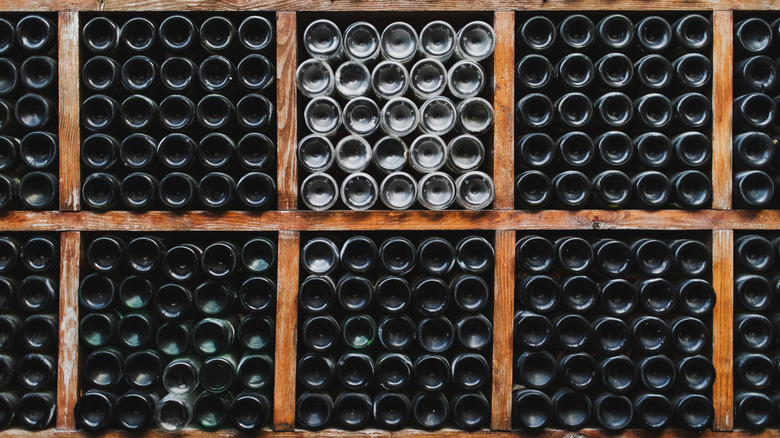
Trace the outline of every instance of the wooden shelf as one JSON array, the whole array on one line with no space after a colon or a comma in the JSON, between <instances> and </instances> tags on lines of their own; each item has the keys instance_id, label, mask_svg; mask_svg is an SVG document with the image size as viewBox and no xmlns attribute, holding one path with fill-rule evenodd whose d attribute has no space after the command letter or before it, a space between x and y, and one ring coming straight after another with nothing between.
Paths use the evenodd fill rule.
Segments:
<instances>
[{"instance_id":1,"label":"wooden shelf","mask_svg":"<svg viewBox=\"0 0 780 438\"><path fill-rule=\"evenodd\" d=\"M697 436L711 438L733 429L732 333L733 245L734 230L780 230L780 210L732 211L731 117L732 99L732 10L779 10L780 0L742 2L735 0L678 1L596 0L489 0L482 2L447 0L421 3L413 0L394 0L379 2L336 0L173 0L166 2L147 0L8 0L0 4L0 11L59 11L60 161L59 211L0 213L0 227L4 231L61 232L60 322L57 429L44 432L52 436L83 436L75 428L72 410L78 395L79 370L76 295L83 242L81 232L112 231L160 232L171 231L279 231L274 418L270 429L255 435L282 438L356 436L385 437L403 436L448 437L509 437L531 435L510 431L512 378L512 321L514 310L514 246L517 234L543 230L699 230L712 232L713 283L718 296L713 318L713 360L719 372L713 392L716 414L713 430L700 435L672 429L659 434L629 430L622 435L635 438ZM79 40L80 24L79 11L140 11L233 11L266 10L277 11L277 153L278 211L260 212L89 212L80 210ZM297 60L297 11L493 11L496 34L494 105L496 111L493 162L496 190L495 211L412 211L326 212L298 211L296 144L297 140L297 94L294 77ZM697 211L666 210L652 211L633 210L531 211L514 210L514 107L515 15L557 10L676 11L693 10L712 14L714 31L713 52L713 148L711 172L714 192L712 209ZM392 432L377 430L350 432L331 430L314 432L294 430L298 268L300 231L343 231L383 230L495 230L496 255L494 301L494 330L491 431L468 432L407 430ZM603 431L590 429L576 432L547 429L545 436L559 438L607 436ZM186 430L182 435L230 437L242 435L230 430L214 432ZM780 437L778 429L759 433L732 431L731 436ZM140 434L109 432L104 437L158 436L159 430ZM41 436L35 432L12 430L0 432L0 436Z\"/></svg>"}]
</instances>

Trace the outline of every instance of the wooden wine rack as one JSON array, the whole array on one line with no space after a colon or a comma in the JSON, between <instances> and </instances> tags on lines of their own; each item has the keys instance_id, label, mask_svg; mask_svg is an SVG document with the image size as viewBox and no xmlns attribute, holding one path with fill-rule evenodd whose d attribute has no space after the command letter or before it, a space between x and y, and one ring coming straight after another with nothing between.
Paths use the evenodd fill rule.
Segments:
<instances>
[{"instance_id":1,"label":"wooden wine rack","mask_svg":"<svg viewBox=\"0 0 780 438\"><path fill-rule=\"evenodd\" d=\"M504 437L525 435L511 430L512 365L514 296L514 250L517 230L706 230L712 232L713 284L718 296L712 323L713 360L718 374L712 394L716 413L713 430L704 433L707 437L729 432L737 435L780 436L776 429L755 434L734 430L732 365L733 279L733 230L780 230L780 211L732 211L732 56L733 10L778 10L780 0L741 1L737 0L616 0L487 0L479 2L456 0L425 1L403 0L378 1L360 0L66 0L6 0L0 3L0 11L57 11L59 24L59 211L0 213L1 232L26 231L61 232L60 319L56 429L40 432L13 430L1 432L1 436L78 435L72 411L78 396L80 373L77 296L84 231L278 231L278 296L276 330L274 412L271 426L257 435L285 438L303 436L343 437L344 431L329 430L314 432L295 430L296 338L300 231L318 230L486 230L495 232L494 342L490 430L472 433L449 430L430 432L411 430L392 432L373 430L347 433L355 436ZM240 11L276 11L278 211L256 212L111 212L99 213L80 211L80 64L79 59L80 11L157 11L161 10ZM296 11L458 11L493 10L497 41L494 59L495 82L494 87L495 128L493 162L496 194L493 211L412 211L326 212L298 211L298 185L296 156L298 108L294 73L298 63ZM697 211L584 210L580 211L514 211L514 116L515 14L529 14L535 11L573 11L577 10L651 11L690 10L712 15L714 30L713 55L712 209ZM592 429L575 432L547 429L544 435L557 438L607 436L603 431ZM629 429L623 435L635 437L694 435L674 429L658 434ZM190 436L235 436L235 430L212 432L188 429L179 434ZM125 432L110 431L103 436L133 436ZM142 435L155 436L161 432L153 430Z\"/></svg>"}]
</instances>

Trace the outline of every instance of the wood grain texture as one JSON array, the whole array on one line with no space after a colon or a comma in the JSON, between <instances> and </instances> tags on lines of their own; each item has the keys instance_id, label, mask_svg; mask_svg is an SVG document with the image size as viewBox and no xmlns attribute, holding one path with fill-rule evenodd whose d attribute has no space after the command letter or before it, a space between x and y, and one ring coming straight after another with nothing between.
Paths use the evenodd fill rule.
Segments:
<instances>
[{"instance_id":1,"label":"wood grain texture","mask_svg":"<svg viewBox=\"0 0 780 438\"><path fill-rule=\"evenodd\" d=\"M80 232L70 232L61 233L60 251L59 330L59 342L57 388L57 402L56 429L74 430L76 427L73 411L78 395L77 385L78 381L78 309L77 294L79 282L79 269L81 245L81 239Z\"/></svg>"},{"instance_id":2,"label":"wood grain texture","mask_svg":"<svg viewBox=\"0 0 780 438\"><path fill-rule=\"evenodd\" d=\"M495 88L494 101L495 122L494 127L494 173L495 193L494 210L510 210L514 208L514 94L515 32L515 13L508 11L496 11L494 21L494 27L496 34L496 47L494 55Z\"/></svg>"},{"instance_id":3,"label":"wood grain texture","mask_svg":"<svg viewBox=\"0 0 780 438\"><path fill-rule=\"evenodd\" d=\"M299 256L300 236L298 232L283 231L279 233L278 252L276 339L276 349L275 364L273 429L277 431L290 431L295 429L296 379L297 351L296 343L297 337L297 310Z\"/></svg>"},{"instance_id":4,"label":"wood grain texture","mask_svg":"<svg viewBox=\"0 0 780 438\"><path fill-rule=\"evenodd\" d=\"M712 335L713 349L713 363L718 373L713 389L713 398L715 409L715 416L713 429L717 431L731 431L733 427L733 375L731 371L733 366L733 287L734 275L733 252L733 242L734 234L732 230L715 230L713 234L712 250L713 266L713 286L716 292L717 301L713 313Z\"/></svg>"},{"instance_id":5,"label":"wood grain texture","mask_svg":"<svg viewBox=\"0 0 780 438\"><path fill-rule=\"evenodd\" d=\"M493 351L492 388L492 413L491 430L511 430L511 416L513 344L513 333L514 295L515 277L514 273L516 232L507 230L498 230L495 237L495 277L493 322L494 328Z\"/></svg>"},{"instance_id":6,"label":"wood grain texture","mask_svg":"<svg viewBox=\"0 0 780 438\"><path fill-rule=\"evenodd\" d=\"M713 45L713 94L712 98L713 110L712 161L713 209L730 210L732 205L732 108L733 104L732 91L733 59L733 16L731 11L713 11L713 28L714 32Z\"/></svg>"},{"instance_id":7,"label":"wood grain texture","mask_svg":"<svg viewBox=\"0 0 780 438\"><path fill-rule=\"evenodd\" d=\"M480 430L471 432L449 429L430 431L414 429L406 429L394 432L374 429L369 429L358 431L348 431L332 429L320 431L306 431L300 430L285 432L275 432L264 430L248 434L229 429L212 431L192 429L185 429L179 433L163 434L158 430L150 430L137 433L113 430L96 435L78 431L51 430L45 431L45 436L62 437L90 437L99 436L103 438L157 438L161 436L199 438L251 437L266 438L339 438L350 437L383 438L413 437L418 438L537 438L542 436L549 438L634 438L780 438L780 430L775 429L758 432L736 431L729 434L707 431L700 434L676 429L669 429L656 433L633 429L627 430L617 434L594 429L586 429L578 431L547 429L540 433L534 433ZM3 436L25 438L40 437L42 433L16 429L3 431Z\"/></svg>"},{"instance_id":8,"label":"wood grain texture","mask_svg":"<svg viewBox=\"0 0 780 438\"><path fill-rule=\"evenodd\" d=\"M276 68L277 80L277 146L278 168L277 173L278 195L278 210L297 210L297 161L296 157L297 139L297 93L295 81L295 75L297 64L297 25L295 12L277 12L277 64Z\"/></svg>"},{"instance_id":9,"label":"wood grain texture","mask_svg":"<svg viewBox=\"0 0 780 438\"><path fill-rule=\"evenodd\" d=\"M58 22L59 43L58 58L59 98L59 202L60 210L67 210L72 211L79 210L80 204L80 174L79 87L80 68L79 63L79 17L77 12L60 12Z\"/></svg>"},{"instance_id":10,"label":"wood grain texture","mask_svg":"<svg viewBox=\"0 0 780 438\"><path fill-rule=\"evenodd\" d=\"M179 11L190 10L271 10L287 11L296 10L329 11L345 11L364 10L369 11L430 10L472 10L476 11L493 10L525 10L529 9L550 10L604 10L605 2L598 0L562 0L556 1L534 0L487 0L480 2L465 2L457 0L391 0L382 2L366 0L173 0L162 2L151 0L7 0L0 4L0 10L11 11L23 10L44 11L100 10L108 11L157 10ZM759 0L748 2L742 2L738 0L707 0L703 1L689 0L676 1L672 0L662 0L651 2L644 0L616 0L608 4L608 10L704 10L723 9L752 10L777 10L780 6L778 0Z\"/></svg>"},{"instance_id":11,"label":"wood grain texture","mask_svg":"<svg viewBox=\"0 0 780 438\"><path fill-rule=\"evenodd\" d=\"M117 211L101 213L89 212L0 212L0 223L6 231L268 231L288 230L337 231L346 229L358 231L383 230L494 230L505 229L528 230L596 230L602 229L693 230L728 229L780 230L780 210L736 211L705 210L701 211L650 211L632 210L616 211L594 210L570 211L549 210L545 211L458 211L436 212L408 211L404 212L388 211L357 212L347 211L318 212L308 211L276 211L259 213L241 212L156 212L138 213Z\"/></svg>"}]
</instances>

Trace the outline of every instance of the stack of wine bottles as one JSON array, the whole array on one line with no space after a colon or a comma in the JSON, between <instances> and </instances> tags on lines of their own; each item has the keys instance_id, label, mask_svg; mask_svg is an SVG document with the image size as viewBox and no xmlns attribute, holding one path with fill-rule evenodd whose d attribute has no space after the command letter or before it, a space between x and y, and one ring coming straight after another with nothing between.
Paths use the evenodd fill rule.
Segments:
<instances>
[{"instance_id":1,"label":"stack of wine bottles","mask_svg":"<svg viewBox=\"0 0 780 438\"><path fill-rule=\"evenodd\" d=\"M515 147L516 167L516 196L518 208L537 209L550 205L562 209L599 208L627 208L656 209L670 207L688 209L707 208L710 204L712 187L708 165L712 147L709 135L712 120L711 89L712 69L711 56L712 26L708 18L698 14L657 16L588 13L567 15L533 16L519 19L517 32L516 97L517 138Z\"/></svg>"},{"instance_id":2,"label":"stack of wine bottles","mask_svg":"<svg viewBox=\"0 0 780 438\"><path fill-rule=\"evenodd\" d=\"M23 234L7 234L0 237L0 309L0 430L15 426L33 430L39 430L53 427L56 407L58 333L59 335L58 306L59 253L57 241L51 236L31 236Z\"/></svg>"},{"instance_id":3,"label":"stack of wine bottles","mask_svg":"<svg viewBox=\"0 0 780 438\"><path fill-rule=\"evenodd\" d=\"M57 209L58 177L58 96L57 35L56 14L29 15L17 14L4 14L0 20L0 210L15 209Z\"/></svg>"},{"instance_id":4,"label":"stack of wine bottles","mask_svg":"<svg viewBox=\"0 0 780 438\"><path fill-rule=\"evenodd\" d=\"M780 183L780 154L775 151L780 132L780 120L777 116L778 82L778 68L775 57L775 52L780 43L780 19L769 22L752 14L741 19L737 18L734 28L734 58L733 91L734 95L733 118L734 122L733 159L734 174L733 189L733 203L735 208L749 209L762 208L777 208L775 197L776 186Z\"/></svg>"},{"instance_id":5,"label":"stack of wine bottles","mask_svg":"<svg viewBox=\"0 0 780 438\"><path fill-rule=\"evenodd\" d=\"M78 293L80 312L79 334L83 360L83 382L74 413L78 427L89 432L118 428L133 431L145 430L155 423L162 431L176 431L190 425L210 430L232 426L243 431L259 430L269 421L273 389L276 285L273 267L276 261L276 245L270 236L248 236L239 233L201 234L172 233L166 236L143 236L127 233L120 236L102 235L87 239L85 263Z\"/></svg>"},{"instance_id":6,"label":"stack of wine bottles","mask_svg":"<svg viewBox=\"0 0 780 438\"><path fill-rule=\"evenodd\" d=\"M387 209L406 210L415 207L441 211L455 205L465 209L484 209L492 205L495 190L492 178L489 174L493 123L491 64L496 39L494 29L485 21L463 21L458 30L447 21L413 22L352 22L340 27L330 20L320 19L308 23L300 42L308 58L301 62L296 73L297 86L302 96L303 120L306 130L297 147L298 163L302 169L301 198L307 209L318 210L345 207L354 210L367 210L383 203Z\"/></svg>"},{"instance_id":7,"label":"stack of wine bottles","mask_svg":"<svg viewBox=\"0 0 780 438\"><path fill-rule=\"evenodd\" d=\"M780 399L776 391L778 378L778 337L780 333L780 309L778 305L780 291L780 235L738 234L734 248L735 267L734 302L734 396L735 425L750 429L763 429L780 425L780 414L777 409Z\"/></svg>"},{"instance_id":8,"label":"stack of wine bottles","mask_svg":"<svg viewBox=\"0 0 780 438\"><path fill-rule=\"evenodd\" d=\"M369 236L339 234L303 239L301 260L303 276L298 297L300 311L297 374L298 379L296 415L298 426L308 429L322 429L330 425L351 430L373 427L392 430L408 427L435 429L445 426L471 430L489 426L492 349L492 302L494 248L485 237L460 233L437 237L414 232L401 237L385 233L373 233Z\"/></svg>"},{"instance_id":9,"label":"stack of wine bottles","mask_svg":"<svg viewBox=\"0 0 780 438\"><path fill-rule=\"evenodd\" d=\"M710 315L715 303L715 294L710 282L710 252L702 240L666 239L667 235L619 241L603 234L599 238L524 236L516 244L517 273L516 294L514 383L518 385L513 395L513 424L525 430L538 430L549 426L576 430L594 425L613 432L632 427L658 431L674 425L692 431L701 431L710 427L714 416L711 388L716 376L711 358Z\"/></svg>"},{"instance_id":10,"label":"stack of wine bottles","mask_svg":"<svg viewBox=\"0 0 780 438\"><path fill-rule=\"evenodd\" d=\"M275 101L275 48L272 15L226 14L206 17L198 14L132 16L90 15L82 28L82 102L81 106L82 142L81 148L83 208L95 210L118 208L137 210L168 209L269 209L275 206L275 126L273 119Z\"/></svg>"}]
</instances>

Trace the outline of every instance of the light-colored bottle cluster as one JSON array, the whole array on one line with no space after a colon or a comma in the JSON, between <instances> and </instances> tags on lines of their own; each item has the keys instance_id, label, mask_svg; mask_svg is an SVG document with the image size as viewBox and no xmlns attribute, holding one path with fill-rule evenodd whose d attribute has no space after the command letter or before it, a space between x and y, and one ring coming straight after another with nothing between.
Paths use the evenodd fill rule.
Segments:
<instances>
[{"instance_id":1,"label":"light-colored bottle cluster","mask_svg":"<svg viewBox=\"0 0 780 438\"><path fill-rule=\"evenodd\" d=\"M431 21L418 33L409 23L392 22L381 32L369 22L352 22L343 32L330 20L316 20L307 27L303 34L304 47L310 57L299 65L296 74L297 87L307 101L303 111L304 123L310 134L300 139L297 151L299 164L308 174L301 185L302 201L311 210L326 210L334 207L340 198L346 207L355 210L371 209L379 199L388 209L401 210L412 208L417 201L424 209L443 210L456 203L465 209L484 209L493 202L494 186L491 176L481 170L488 152L483 141L493 126L493 106L480 95L488 82L486 70L480 63L491 56L495 47L495 34L491 26L481 21L470 22L457 31L446 21ZM339 182L330 171L337 169L347 175Z\"/></svg>"}]
</instances>

